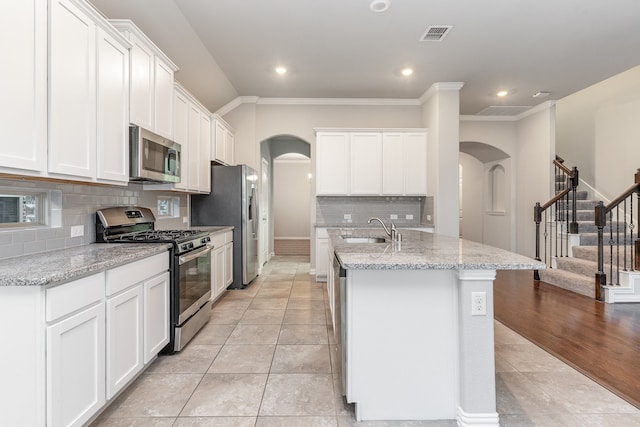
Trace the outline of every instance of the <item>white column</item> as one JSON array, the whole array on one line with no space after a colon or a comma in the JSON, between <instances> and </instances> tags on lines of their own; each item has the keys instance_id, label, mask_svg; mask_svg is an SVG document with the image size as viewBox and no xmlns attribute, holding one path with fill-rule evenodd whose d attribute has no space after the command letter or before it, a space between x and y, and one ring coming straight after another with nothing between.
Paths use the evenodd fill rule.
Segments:
<instances>
[{"instance_id":1,"label":"white column","mask_svg":"<svg viewBox=\"0 0 640 427\"><path fill-rule=\"evenodd\" d=\"M499 420L496 408L495 368L494 345L493 284L495 277L495 270L462 270L457 273L458 299L459 372L459 398L456 416L459 426L499 426ZM475 296L484 297L486 314L472 314Z\"/></svg>"}]
</instances>

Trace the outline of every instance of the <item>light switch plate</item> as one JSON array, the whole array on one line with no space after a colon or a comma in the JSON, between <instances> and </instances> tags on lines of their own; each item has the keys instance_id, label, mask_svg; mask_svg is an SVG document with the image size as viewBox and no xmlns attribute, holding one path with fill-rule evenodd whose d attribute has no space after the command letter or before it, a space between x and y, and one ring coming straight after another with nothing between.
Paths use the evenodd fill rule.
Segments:
<instances>
[{"instance_id":1,"label":"light switch plate","mask_svg":"<svg viewBox=\"0 0 640 427\"><path fill-rule=\"evenodd\" d=\"M343 217L346 220L350 220L352 219L351 214L344 214Z\"/></svg>"},{"instance_id":2,"label":"light switch plate","mask_svg":"<svg viewBox=\"0 0 640 427\"><path fill-rule=\"evenodd\" d=\"M391 220L398 219L398 215L396 214L391 214L390 217Z\"/></svg>"},{"instance_id":3,"label":"light switch plate","mask_svg":"<svg viewBox=\"0 0 640 427\"><path fill-rule=\"evenodd\" d=\"M413 215L411 214L406 214L405 217L405 219L409 220L413 220Z\"/></svg>"}]
</instances>

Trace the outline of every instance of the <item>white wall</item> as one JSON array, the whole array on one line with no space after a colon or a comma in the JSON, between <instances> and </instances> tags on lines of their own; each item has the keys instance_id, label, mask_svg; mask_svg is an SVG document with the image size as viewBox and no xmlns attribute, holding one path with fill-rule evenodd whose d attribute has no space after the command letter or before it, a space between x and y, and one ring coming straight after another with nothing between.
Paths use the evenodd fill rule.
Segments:
<instances>
[{"instance_id":1,"label":"white wall","mask_svg":"<svg viewBox=\"0 0 640 427\"><path fill-rule=\"evenodd\" d=\"M273 165L273 204L274 238L310 238L310 229L309 224L311 200L311 187L308 175L310 171L310 161L288 160L281 160L275 159Z\"/></svg>"},{"instance_id":2,"label":"white wall","mask_svg":"<svg viewBox=\"0 0 640 427\"><path fill-rule=\"evenodd\" d=\"M423 126L429 128L428 159L428 194L434 196L435 231L440 234L458 237L459 233L459 224L458 215L451 213L459 211L458 169L459 165L459 93L462 83L438 83L431 87L424 96L423 111Z\"/></svg>"},{"instance_id":3,"label":"white wall","mask_svg":"<svg viewBox=\"0 0 640 427\"><path fill-rule=\"evenodd\" d=\"M552 161L555 155L555 107L554 103L547 102L533 109L516 123L516 154L515 158L516 186L517 201L516 206L516 252L532 257L535 257L535 229L533 219L533 208L536 202L546 202L552 194Z\"/></svg>"},{"instance_id":4,"label":"white wall","mask_svg":"<svg viewBox=\"0 0 640 427\"><path fill-rule=\"evenodd\" d=\"M633 184L633 176L639 166L640 146L640 65L560 100L557 103L557 142L558 154L565 159L568 167L577 166L581 178L594 187L608 200L612 200Z\"/></svg>"},{"instance_id":5,"label":"white wall","mask_svg":"<svg viewBox=\"0 0 640 427\"><path fill-rule=\"evenodd\" d=\"M461 209L462 213L461 228L461 237L465 239L483 243L484 191L484 164L476 158L472 156L461 152L459 161L462 168L462 202Z\"/></svg>"}]
</instances>

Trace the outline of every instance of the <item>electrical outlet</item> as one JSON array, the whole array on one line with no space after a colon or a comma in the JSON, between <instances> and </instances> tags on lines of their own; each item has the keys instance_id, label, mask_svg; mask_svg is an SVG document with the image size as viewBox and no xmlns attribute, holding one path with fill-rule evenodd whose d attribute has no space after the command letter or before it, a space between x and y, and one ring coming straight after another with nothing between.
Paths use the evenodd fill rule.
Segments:
<instances>
[{"instance_id":1,"label":"electrical outlet","mask_svg":"<svg viewBox=\"0 0 640 427\"><path fill-rule=\"evenodd\" d=\"M82 225L78 225L76 226L72 226L70 232L70 237L80 237L84 235L84 226Z\"/></svg>"},{"instance_id":2,"label":"electrical outlet","mask_svg":"<svg viewBox=\"0 0 640 427\"><path fill-rule=\"evenodd\" d=\"M431 215L427 215L426 217L427 221L431 221L432 218Z\"/></svg>"},{"instance_id":3,"label":"electrical outlet","mask_svg":"<svg viewBox=\"0 0 640 427\"><path fill-rule=\"evenodd\" d=\"M351 214L344 214L343 217L346 220L350 220L352 219Z\"/></svg>"},{"instance_id":4,"label":"electrical outlet","mask_svg":"<svg viewBox=\"0 0 640 427\"><path fill-rule=\"evenodd\" d=\"M472 316L483 316L487 314L486 307L486 292L472 292L471 297L472 302L471 313Z\"/></svg>"},{"instance_id":5,"label":"electrical outlet","mask_svg":"<svg viewBox=\"0 0 640 427\"><path fill-rule=\"evenodd\" d=\"M406 214L405 217L405 219L409 220L413 220L413 215L411 214Z\"/></svg>"},{"instance_id":6,"label":"electrical outlet","mask_svg":"<svg viewBox=\"0 0 640 427\"><path fill-rule=\"evenodd\" d=\"M186 216L184 216L183 219L182 218L184 224L187 224L188 222L188 217Z\"/></svg>"},{"instance_id":7,"label":"electrical outlet","mask_svg":"<svg viewBox=\"0 0 640 427\"><path fill-rule=\"evenodd\" d=\"M398 219L398 215L396 214L391 214L390 217L391 220Z\"/></svg>"}]
</instances>

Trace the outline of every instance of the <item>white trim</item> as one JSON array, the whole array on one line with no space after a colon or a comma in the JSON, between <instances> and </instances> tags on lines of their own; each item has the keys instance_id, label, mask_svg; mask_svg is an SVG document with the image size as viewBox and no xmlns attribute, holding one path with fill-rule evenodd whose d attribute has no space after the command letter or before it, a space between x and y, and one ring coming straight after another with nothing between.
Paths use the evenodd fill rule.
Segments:
<instances>
[{"instance_id":1,"label":"white trim","mask_svg":"<svg viewBox=\"0 0 640 427\"><path fill-rule=\"evenodd\" d=\"M277 158L273 160L274 165L275 164L310 164L311 160L307 158L308 159L279 159Z\"/></svg>"},{"instance_id":2,"label":"white trim","mask_svg":"<svg viewBox=\"0 0 640 427\"><path fill-rule=\"evenodd\" d=\"M526 111L516 116L516 119L519 120L527 117L538 112L550 109L551 107L555 106L556 101L554 100L549 100L537 105Z\"/></svg>"},{"instance_id":3,"label":"white trim","mask_svg":"<svg viewBox=\"0 0 640 427\"><path fill-rule=\"evenodd\" d=\"M310 238L308 237L274 237L274 241L277 240L306 240L310 241Z\"/></svg>"},{"instance_id":4,"label":"white trim","mask_svg":"<svg viewBox=\"0 0 640 427\"><path fill-rule=\"evenodd\" d=\"M220 108L214 113L219 116L223 116L230 112L236 108L243 104L249 104L251 103L256 104L258 100L258 97L252 96L239 96L234 99Z\"/></svg>"},{"instance_id":5,"label":"white trim","mask_svg":"<svg viewBox=\"0 0 640 427\"><path fill-rule=\"evenodd\" d=\"M454 90L457 91L461 90L464 85L464 82L438 82L431 85L418 99L420 105L424 104L428 99L434 96L437 92L444 91L450 91Z\"/></svg>"},{"instance_id":6,"label":"white trim","mask_svg":"<svg viewBox=\"0 0 640 427\"><path fill-rule=\"evenodd\" d=\"M459 427L499 427L499 416L497 412L491 413L466 413L462 408L458 407L457 410L456 419Z\"/></svg>"},{"instance_id":7,"label":"white trim","mask_svg":"<svg viewBox=\"0 0 640 427\"><path fill-rule=\"evenodd\" d=\"M511 122L518 120L518 116L497 116L485 115L481 116L475 115L460 115L460 121L489 121L494 122L498 121Z\"/></svg>"},{"instance_id":8,"label":"white trim","mask_svg":"<svg viewBox=\"0 0 640 427\"><path fill-rule=\"evenodd\" d=\"M340 105L363 106L420 106L418 99L396 99L374 98L259 98L256 104L265 105Z\"/></svg>"},{"instance_id":9,"label":"white trim","mask_svg":"<svg viewBox=\"0 0 640 427\"><path fill-rule=\"evenodd\" d=\"M428 132L428 128L315 128L313 129L316 134L320 132L421 132Z\"/></svg>"}]
</instances>

